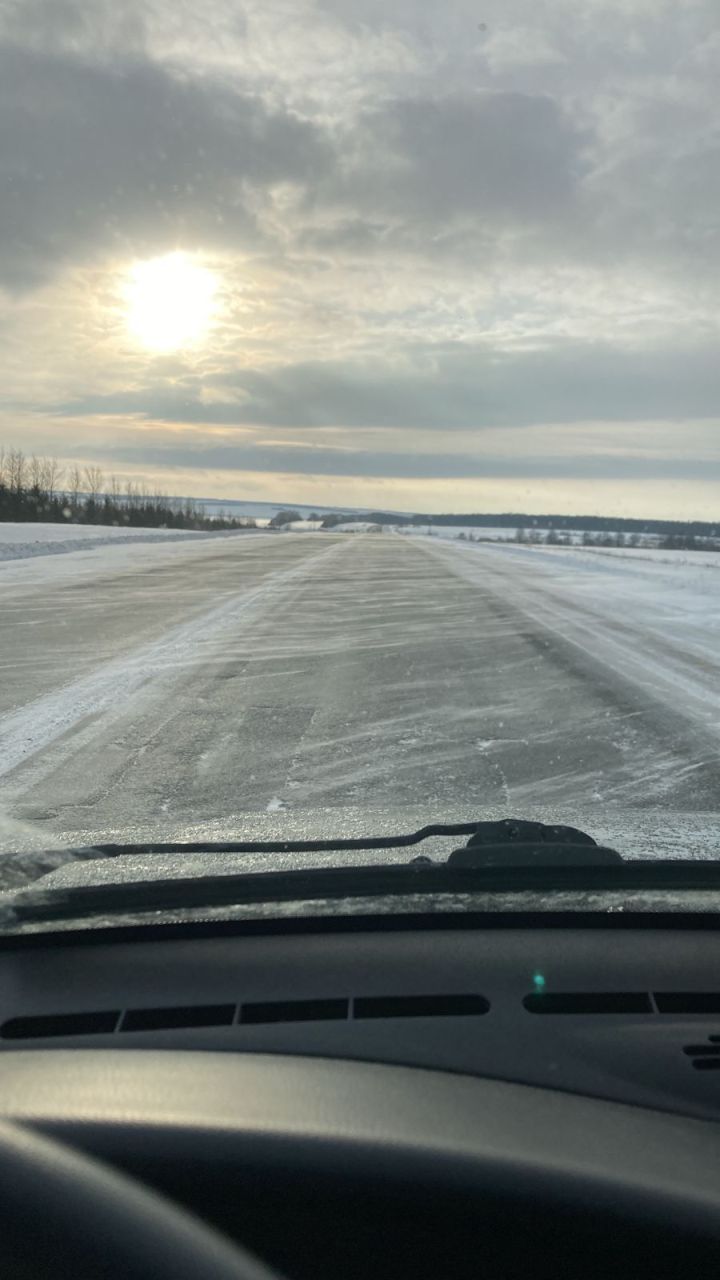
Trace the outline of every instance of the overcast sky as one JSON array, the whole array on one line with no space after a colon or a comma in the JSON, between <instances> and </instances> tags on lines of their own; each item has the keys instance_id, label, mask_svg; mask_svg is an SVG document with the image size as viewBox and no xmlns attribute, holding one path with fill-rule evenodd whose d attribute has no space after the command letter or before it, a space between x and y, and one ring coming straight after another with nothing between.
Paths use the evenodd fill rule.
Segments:
<instances>
[{"instance_id":1,"label":"overcast sky","mask_svg":"<svg viewBox=\"0 0 720 1280\"><path fill-rule=\"evenodd\" d=\"M713 0L202 0L2 0L0 15L0 443L150 481L173 493L418 510L568 511L720 518L720 11ZM217 282L210 326L189 341L162 351L146 345L128 325L127 288L136 265L178 251Z\"/></svg>"}]
</instances>

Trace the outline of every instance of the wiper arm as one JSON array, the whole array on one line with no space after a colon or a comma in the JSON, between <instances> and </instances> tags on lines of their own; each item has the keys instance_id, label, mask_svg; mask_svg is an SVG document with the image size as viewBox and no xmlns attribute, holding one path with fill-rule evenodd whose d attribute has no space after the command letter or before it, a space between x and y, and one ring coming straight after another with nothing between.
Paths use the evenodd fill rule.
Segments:
<instances>
[{"instance_id":1,"label":"wiper arm","mask_svg":"<svg viewBox=\"0 0 720 1280\"><path fill-rule=\"evenodd\" d=\"M414 832L387 836L310 840L266 841L221 841L213 840L191 841L153 841L129 843L105 843L44 852L49 855L64 853L87 858L94 854L105 858L170 854L193 854L242 853L253 854L306 853L400 848L412 846L432 837L472 835L480 825L476 821L459 824L440 823L428 825Z\"/></svg>"},{"instance_id":2,"label":"wiper arm","mask_svg":"<svg viewBox=\"0 0 720 1280\"><path fill-rule=\"evenodd\" d=\"M522 848L526 855L531 847L537 849L537 860L546 862L556 845L579 846L586 850L593 849L601 859L606 852L589 836L572 827L554 826L514 819L493 822L439 823L427 825L413 832L379 836L313 840L267 841L178 841L164 842L108 843L44 851L43 856L59 856L63 853L87 859L93 855L104 858L172 854L207 854L228 853L271 854L361 851L410 847L434 837L470 836L466 849L480 850L481 845L486 852L498 846L505 850ZM610 851L613 861L620 860L620 855Z\"/></svg>"}]
</instances>

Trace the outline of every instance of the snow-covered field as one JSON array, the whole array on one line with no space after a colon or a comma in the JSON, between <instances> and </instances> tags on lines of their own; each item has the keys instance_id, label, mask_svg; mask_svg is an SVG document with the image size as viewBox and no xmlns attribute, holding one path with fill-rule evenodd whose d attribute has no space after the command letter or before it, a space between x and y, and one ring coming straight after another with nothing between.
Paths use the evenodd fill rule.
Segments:
<instances>
[{"instance_id":1,"label":"snow-covered field","mask_svg":"<svg viewBox=\"0 0 720 1280\"><path fill-rule=\"evenodd\" d=\"M430 537L448 541L516 543L538 549L561 551L569 548L601 555L611 555L655 559L660 557L669 564L687 563L720 563L720 553L712 550L683 551L668 550L659 545L663 540L659 534L633 535L640 541L638 546L584 546L586 536L599 541L608 538L628 542L630 535L622 531L610 529L604 531L556 530L559 541L555 546L547 546L546 541L549 531L544 528L534 529L530 526L524 526L520 529L488 526L450 526L431 524L393 527L396 533L412 537Z\"/></svg>"},{"instance_id":2,"label":"snow-covered field","mask_svg":"<svg viewBox=\"0 0 720 1280\"><path fill-rule=\"evenodd\" d=\"M394 526L396 532L404 536L413 537L433 537L445 540L476 540L511 541L515 540L516 532L515 528L468 526L451 526L431 524L427 524Z\"/></svg>"},{"instance_id":3,"label":"snow-covered field","mask_svg":"<svg viewBox=\"0 0 720 1280\"><path fill-rule=\"evenodd\" d=\"M592 556L604 556L619 560L634 560L676 567L702 567L710 569L720 568L720 553L711 551L679 550L668 550L651 547L633 548L610 548L572 547L573 557ZM568 548L547 546L537 546L530 549L541 554L548 553L552 555L562 554Z\"/></svg>"}]
</instances>

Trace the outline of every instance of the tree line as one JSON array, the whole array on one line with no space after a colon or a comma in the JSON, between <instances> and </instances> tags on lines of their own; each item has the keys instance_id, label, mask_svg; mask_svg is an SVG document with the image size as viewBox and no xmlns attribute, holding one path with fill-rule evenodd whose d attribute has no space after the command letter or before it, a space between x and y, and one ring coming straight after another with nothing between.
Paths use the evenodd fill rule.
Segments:
<instances>
[{"instance_id":1,"label":"tree line","mask_svg":"<svg viewBox=\"0 0 720 1280\"><path fill-rule=\"evenodd\" d=\"M664 536L652 535L643 536L638 533L627 534L622 531L598 533L584 530L578 543L584 547L595 548L643 548L669 550L687 550L720 551L720 540L707 537L698 537L692 533L675 533ZM521 525L515 532L515 542L560 546L578 545L577 540L573 539L570 533L562 532L552 529L542 532L536 528L528 530ZM463 538L462 532L458 537Z\"/></svg>"},{"instance_id":2,"label":"tree line","mask_svg":"<svg viewBox=\"0 0 720 1280\"><path fill-rule=\"evenodd\" d=\"M656 535L666 538L720 538L720 521L686 521L612 516L512 513L469 514L443 513L388 518L387 522L398 524L453 526L502 528L553 531L559 534L565 531L574 532L612 533L620 531L628 535Z\"/></svg>"},{"instance_id":3,"label":"tree line","mask_svg":"<svg viewBox=\"0 0 720 1280\"><path fill-rule=\"evenodd\" d=\"M106 477L101 468L94 466L63 468L55 458L27 456L19 449L0 449L0 521L66 523L136 527L153 527L183 530L236 530L255 527L256 521L247 517L211 517L192 499L174 499L163 493L153 492L144 484L129 482L123 485L115 476Z\"/></svg>"}]
</instances>

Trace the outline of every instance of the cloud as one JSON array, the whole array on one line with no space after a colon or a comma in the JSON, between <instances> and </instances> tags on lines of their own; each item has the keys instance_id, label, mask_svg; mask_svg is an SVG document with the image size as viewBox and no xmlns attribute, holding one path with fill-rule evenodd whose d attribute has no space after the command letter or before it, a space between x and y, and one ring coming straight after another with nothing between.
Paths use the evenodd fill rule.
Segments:
<instances>
[{"instance_id":1,"label":"cloud","mask_svg":"<svg viewBox=\"0 0 720 1280\"><path fill-rule=\"evenodd\" d=\"M718 417L717 347L712 343L690 347L666 346L635 350L604 344L565 342L530 351L504 352L459 344L409 351L404 361L376 358L371 362L307 362L263 370L248 370L201 379L186 378L184 386L152 387L56 404L54 412L64 415L139 415L156 420L202 424L289 426L309 429L322 427L460 430L605 420L631 423L654 418L665 422ZM213 399L201 397L211 387Z\"/></svg>"},{"instance_id":2,"label":"cloud","mask_svg":"<svg viewBox=\"0 0 720 1280\"><path fill-rule=\"evenodd\" d=\"M98 445L94 452L116 466L197 468L212 471L279 473L322 477L355 476L364 478L453 480L462 478L600 480L701 480L706 482L720 479L720 459L660 457L649 452L594 452L569 451L567 455L517 453L508 455L481 451L461 453L392 451L296 445L276 447L259 443L215 443L197 435L165 438L154 430L151 439L137 439L131 444Z\"/></svg>"},{"instance_id":3,"label":"cloud","mask_svg":"<svg viewBox=\"0 0 720 1280\"><path fill-rule=\"evenodd\" d=\"M321 177L333 160L319 129L283 110L270 110L260 100L211 80L184 76L144 60L103 65L6 46L0 48L0 179L3 189L3 215L0 233L0 279L13 288L35 284L61 262L89 259L100 247L130 256L161 251L178 242L241 245L253 239L252 192L280 183L302 186Z\"/></svg>"},{"instance_id":4,"label":"cloud","mask_svg":"<svg viewBox=\"0 0 720 1280\"><path fill-rule=\"evenodd\" d=\"M471 93L398 98L367 114L358 124L356 164L346 181L355 206L422 223L445 224L448 219L474 219L481 230L483 225L534 224L566 212L573 200L582 164L583 136L551 96L481 90Z\"/></svg>"},{"instance_id":5,"label":"cloud","mask_svg":"<svg viewBox=\"0 0 720 1280\"><path fill-rule=\"evenodd\" d=\"M120 6L113 0L93 0L92 5L79 0L4 0L0 16L0 39L9 45L53 54L85 52L97 57L105 53L141 52L145 48L147 4L144 14L138 0L125 0Z\"/></svg>"},{"instance_id":6,"label":"cloud","mask_svg":"<svg viewBox=\"0 0 720 1280\"><path fill-rule=\"evenodd\" d=\"M554 65L565 62L565 57L542 29L529 26L511 26L497 28L483 41L483 54L491 70L496 74L519 68Z\"/></svg>"}]
</instances>

